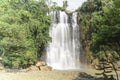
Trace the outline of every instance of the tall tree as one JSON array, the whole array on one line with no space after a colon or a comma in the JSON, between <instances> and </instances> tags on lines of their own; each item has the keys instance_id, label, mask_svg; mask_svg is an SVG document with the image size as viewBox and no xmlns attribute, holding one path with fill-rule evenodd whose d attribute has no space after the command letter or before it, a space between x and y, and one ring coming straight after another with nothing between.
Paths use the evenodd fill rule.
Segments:
<instances>
[{"instance_id":1,"label":"tall tree","mask_svg":"<svg viewBox=\"0 0 120 80\"><path fill-rule=\"evenodd\" d=\"M88 47L87 49L92 51L92 55L94 55L94 58L98 58L96 59L101 60L106 59L107 62L112 65L113 68L117 76L117 80L118 80L117 67L116 69L115 63L120 60L120 28L120 5L118 4L120 1L118 0L89 0L83 4L80 9L80 14L81 12L80 19L80 25L83 27L81 28L84 33L82 36L83 41L85 45L86 48L86 46Z\"/></svg>"},{"instance_id":2,"label":"tall tree","mask_svg":"<svg viewBox=\"0 0 120 80\"><path fill-rule=\"evenodd\" d=\"M30 65L35 63L40 57L40 56L43 52L47 44L50 39L48 32L49 33L48 29L49 31L50 20L50 16L47 16L48 8L44 0L38 0L40 1L32 0L6 0L5 4L1 5L0 6L0 41L0 45L3 49L4 47L5 53L3 59L3 63L6 67L13 68L17 68L30 66Z\"/></svg>"}]
</instances>

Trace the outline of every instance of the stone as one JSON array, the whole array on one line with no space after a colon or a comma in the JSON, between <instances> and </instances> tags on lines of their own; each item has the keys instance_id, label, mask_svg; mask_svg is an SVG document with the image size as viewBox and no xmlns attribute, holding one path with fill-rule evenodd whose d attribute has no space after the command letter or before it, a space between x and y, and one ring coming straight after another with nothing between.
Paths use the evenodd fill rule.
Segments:
<instances>
[{"instance_id":1,"label":"stone","mask_svg":"<svg viewBox=\"0 0 120 80\"><path fill-rule=\"evenodd\" d=\"M36 64L37 67L44 66L47 64L43 61L38 61Z\"/></svg>"},{"instance_id":2,"label":"stone","mask_svg":"<svg viewBox=\"0 0 120 80\"><path fill-rule=\"evenodd\" d=\"M48 66L40 66L40 70L43 71L51 71L52 69L52 67Z\"/></svg>"},{"instance_id":3,"label":"stone","mask_svg":"<svg viewBox=\"0 0 120 80\"><path fill-rule=\"evenodd\" d=\"M94 77L86 73L82 72L80 74L81 79L82 78L90 78L88 79L93 78L94 78Z\"/></svg>"},{"instance_id":4,"label":"stone","mask_svg":"<svg viewBox=\"0 0 120 80\"><path fill-rule=\"evenodd\" d=\"M33 65L32 65L26 70L31 71L39 71L39 68Z\"/></svg>"}]
</instances>

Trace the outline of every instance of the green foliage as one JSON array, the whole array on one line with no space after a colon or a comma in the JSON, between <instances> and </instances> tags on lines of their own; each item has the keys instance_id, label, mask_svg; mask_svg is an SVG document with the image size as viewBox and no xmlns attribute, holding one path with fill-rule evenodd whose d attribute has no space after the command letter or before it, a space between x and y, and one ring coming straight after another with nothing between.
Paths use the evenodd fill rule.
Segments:
<instances>
[{"instance_id":1,"label":"green foliage","mask_svg":"<svg viewBox=\"0 0 120 80\"><path fill-rule=\"evenodd\" d=\"M44 51L47 44L50 39L48 32L50 23L50 16L47 16L48 7L45 2L44 0L37 1L35 0L9 0L11 1L6 1L5 4L1 5L0 8L0 45L5 51L5 53L3 57L3 63L6 67L11 68L25 68L31 65L31 64L35 64L35 63L40 57Z\"/></svg>"},{"instance_id":2,"label":"green foliage","mask_svg":"<svg viewBox=\"0 0 120 80\"><path fill-rule=\"evenodd\" d=\"M80 13L91 13L96 11L100 11L102 9L101 5L102 6L101 0L88 0L88 1L83 3L83 5L78 9L82 12Z\"/></svg>"},{"instance_id":3,"label":"green foliage","mask_svg":"<svg viewBox=\"0 0 120 80\"><path fill-rule=\"evenodd\" d=\"M52 5L51 10L55 11L53 10L59 10L64 11L65 9L65 8L57 6L53 6Z\"/></svg>"},{"instance_id":4,"label":"green foliage","mask_svg":"<svg viewBox=\"0 0 120 80\"><path fill-rule=\"evenodd\" d=\"M101 22L102 17L101 19L102 13L102 5L101 0L90 0L84 3L83 4L78 10L79 12L80 10L80 16L79 14L80 20L80 25L82 26L81 29L81 30L83 34L82 33L82 38L84 42L85 45L89 45L85 42L89 42L89 44L92 38L92 32L96 32L97 28L98 30L98 26Z\"/></svg>"},{"instance_id":5,"label":"green foliage","mask_svg":"<svg viewBox=\"0 0 120 80\"><path fill-rule=\"evenodd\" d=\"M65 11L66 8L64 6L62 7L58 6L56 2L52 2L52 4L49 9L49 11L53 11L58 10Z\"/></svg>"},{"instance_id":6,"label":"green foliage","mask_svg":"<svg viewBox=\"0 0 120 80\"><path fill-rule=\"evenodd\" d=\"M81 20L80 21L80 25L82 26L81 31L83 31L84 34L83 34L82 38L85 45L86 46L84 47L89 46L89 48L92 52L92 57L93 55L95 59L96 58L100 61L104 59L105 60L112 65L113 68L116 74L117 78L117 80L119 80L118 78L117 67L115 65L116 62L120 60L120 4L119 6L120 0L89 0L83 4L78 10L80 10L81 14L80 15Z\"/></svg>"},{"instance_id":7,"label":"green foliage","mask_svg":"<svg viewBox=\"0 0 120 80\"><path fill-rule=\"evenodd\" d=\"M102 46L107 46L107 48L103 48L102 50L105 49L103 50L107 51L111 50L117 52L117 54L120 58L119 48L120 50L120 44L119 46L120 42L120 36L119 38L120 34L120 23L119 25L120 21L120 16L118 14L120 13L119 11L120 7L115 7L118 5L114 3L115 6L109 9L109 12L104 13L103 17L101 17L105 20L101 23L103 24L100 24L98 29L96 33L93 33L92 44L92 49L94 52L98 52L101 51L101 45ZM116 3L117 0L115 0Z\"/></svg>"},{"instance_id":8,"label":"green foliage","mask_svg":"<svg viewBox=\"0 0 120 80\"><path fill-rule=\"evenodd\" d=\"M81 31L83 32L82 37L83 41L85 46L91 46L89 47L96 59L97 58L101 59L107 56L104 54L106 53L111 55L114 56L110 58L114 59L118 59L120 56L120 25L120 8L119 3L118 5L119 0L89 0L83 4L78 10L79 10L81 14L80 15L80 25L82 26Z\"/></svg>"}]
</instances>

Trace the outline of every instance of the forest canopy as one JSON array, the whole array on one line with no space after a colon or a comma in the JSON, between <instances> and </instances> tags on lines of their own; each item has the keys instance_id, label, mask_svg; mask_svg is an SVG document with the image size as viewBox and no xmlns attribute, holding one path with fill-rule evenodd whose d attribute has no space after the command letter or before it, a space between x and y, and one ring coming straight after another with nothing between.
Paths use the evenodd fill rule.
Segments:
<instances>
[{"instance_id":1,"label":"forest canopy","mask_svg":"<svg viewBox=\"0 0 120 80\"><path fill-rule=\"evenodd\" d=\"M2 63L3 63L5 67L14 68L24 68L30 66L30 65L35 63L40 57L41 55L44 51L47 44L50 39L49 34L49 27L51 20L50 21L50 16L47 16L48 8L47 3L46 5L45 0L38 0L40 1L32 0L0 0L0 38L0 53L2 56Z\"/></svg>"},{"instance_id":2,"label":"forest canopy","mask_svg":"<svg viewBox=\"0 0 120 80\"><path fill-rule=\"evenodd\" d=\"M112 56L113 55L116 54L117 57L120 57L120 36L119 38L120 34L120 5L118 4L120 1L118 0L89 0L85 2L84 2L82 6L77 10L80 11L80 23L82 31L82 37L84 44L84 46L89 46L89 48L93 53L94 56L99 57L99 59L104 57L106 56L102 56L101 50L102 51L104 55L104 51L107 52L105 51L110 51ZM112 54L113 53L115 54Z\"/></svg>"}]
</instances>

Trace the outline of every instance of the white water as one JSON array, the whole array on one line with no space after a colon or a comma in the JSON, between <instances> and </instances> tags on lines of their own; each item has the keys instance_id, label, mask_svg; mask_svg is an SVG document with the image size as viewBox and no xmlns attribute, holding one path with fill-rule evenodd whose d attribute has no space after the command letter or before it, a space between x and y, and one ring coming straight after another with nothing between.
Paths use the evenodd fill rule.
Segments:
<instances>
[{"instance_id":1,"label":"white water","mask_svg":"<svg viewBox=\"0 0 120 80\"><path fill-rule=\"evenodd\" d=\"M51 13L52 17L52 23L50 27L50 33L49 33L52 39L52 42L50 43L48 48L47 49L47 57L46 61L49 66L53 67L53 69L79 69L80 67L80 47L81 45L80 46L79 32L80 34L79 29L79 27L77 23L77 13L73 13L71 17L73 18L69 19L70 22L68 24L68 17L66 13L64 12L59 11L55 11ZM70 23L72 24L69 24Z\"/></svg>"}]
</instances>

